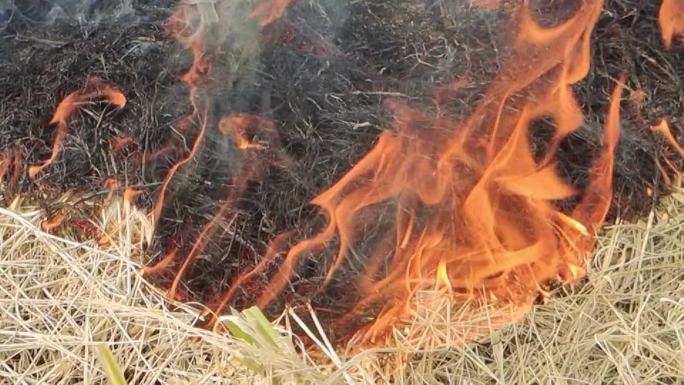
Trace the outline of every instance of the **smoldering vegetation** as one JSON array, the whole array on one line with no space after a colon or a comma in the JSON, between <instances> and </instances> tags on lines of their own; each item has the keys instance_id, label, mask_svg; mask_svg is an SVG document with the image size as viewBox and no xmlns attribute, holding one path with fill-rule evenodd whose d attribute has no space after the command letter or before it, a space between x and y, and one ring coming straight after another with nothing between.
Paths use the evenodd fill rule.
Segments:
<instances>
[{"instance_id":1,"label":"smoldering vegetation","mask_svg":"<svg viewBox=\"0 0 684 385\"><path fill-rule=\"evenodd\" d=\"M429 1L392 0L344 1L294 1L283 17L260 32L256 27L244 36L223 35L206 91L212 100L207 119L209 130L197 158L181 170L171 183L154 244L148 247L150 265L176 247L185 256L224 202L232 200L230 208L181 282L184 298L214 303L240 272L256 265L275 236L293 230L292 241L311 235L326 222L308 202L341 177L369 150L382 130L392 130L392 116L384 104L391 98L437 113L466 116L505 59L507 6L495 13L469 6L467 1ZM50 3L37 9L0 4L0 153L20 159L2 189L5 201L21 191L49 208L68 189L83 197L106 196L105 179L116 178L121 186L136 186L146 192L137 203L150 208L169 168L188 154L199 130L199 121L188 117L192 110L187 89L177 79L191 65L191 55L172 41L163 26L173 11L172 0L130 1L79 8L79 17L63 17L76 2ZM657 2L608 0L593 39L593 65L590 76L575 87L587 116L585 126L562 143L558 167L567 179L580 187L588 180L591 161L601 150L604 115L617 77L628 74L627 97L623 104L623 130L616 156L615 187L611 216L629 218L644 214L668 189L665 181L674 174L665 161L683 166L676 153L648 128L667 117L680 141L684 138L684 49L664 50L657 24ZM47 123L60 98L83 85L88 76L97 76L119 87L130 101L122 111L95 104L84 109L70 126L66 147L59 161L33 182L26 177L26 167L48 157L53 131ZM356 303L358 294L351 282L364 260L361 256L344 268L325 294L316 293L334 250L311 257L299 266L286 294L270 310L276 314L285 303L296 305L312 300L333 319ZM241 112L272 120L277 135L265 139L267 149L249 157L241 156L233 140L217 131L221 117ZM555 1L538 8L543 24L555 25L571 14L572 3ZM555 123L541 120L531 134L536 152L542 155ZM382 228L384 207L378 207L366 231L369 243ZM254 303L253 290L246 286L230 305L241 307ZM153 277L160 285L169 285L179 258L166 274ZM254 24L252 20L221 14L226 23ZM444 87L457 79L468 79L467 86L453 91ZM250 284L259 286L267 282L268 273ZM441 103L437 107L435 90L444 90ZM570 208L574 202L558 202Z\"/></svg>"}]
</instances>

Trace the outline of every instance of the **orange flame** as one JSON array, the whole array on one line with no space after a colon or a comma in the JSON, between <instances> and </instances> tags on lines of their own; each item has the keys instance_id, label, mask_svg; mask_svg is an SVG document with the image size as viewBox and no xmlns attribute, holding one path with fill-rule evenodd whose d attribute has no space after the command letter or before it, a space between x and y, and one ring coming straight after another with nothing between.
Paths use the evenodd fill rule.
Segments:
<instances>
[{"instance_id":1,"label":"orange flame","mask_svg":"<svg viewBox=\"0 0 684 385\"><path fill-rule=\"evenodd\" d=\"M447 263L446 258L442 258L439 263L437 271L436 284L438 288L443 287L449 289L453 288L452 287L447 269Z\"/></svg>"},{"instance_id":2,"label":"orange flame","mask_svg":"<svg viewBox=\"0 0 684 385\"><path fill-rule=\"evenodd\" d=\"M393 129L381 133L373 149L338 181L311 201L327 215L327 225L317 234L288 248L295 235L287 233L276 236L260 259L241 271L217 300L213 309L218 313L255 277L267 276L267 284L252 290L258 306L265 308L276 302L304 259L336 244L334 258L318 260L327 272L319 290L325 290L352 259L365 258L355 285L363 292L359 301L336 324L343 328L355 322L355 318L374 311L375 319L362 330L365 341L378 339L413 310L415 293L435 288L449 290L455 301L505 302L517 306L515 317L521 315L552 280L574 281L586 275L584 259L595 246L594 237L605 221L611 202L615 150L620 134L620 107L627 76L622 75L614 88L605 120L603 147L592 165L589 182L581 191L560 176L556 163L560 143L583 124L585 117L571 87L587 76L591 65L590 39L603 6L603 0L585 0L573 16L555 26L546 28L536 21L531 2L521 1L512 16L513 34L501 69L467 117L451 117L397 100L387 100L385 106L394 115ZM181 79L189 87L194 111L187 121L197 120L199 129L189 152L168 170L151 213L154 222L159 221L169 186L180 169L197 158L209 130L213 129L230 138L239 154L230 173L236 176L225 199L188 250L174 244L157 264L145 267L145 276L173 273L168 295L182 299L182 285L193 262L200 258L210 240L224 228L223 223L237 218L235 204L262 172L263 154L277 147L278 136L273 120L244 112L223 116L214 127L210 121L210 100L199 91L210 79L213 69L210 29L193 30L191 5L182 5L170 20L169 31L195 55L193 63ZM127 101L119 89L93 77L82 90L73 92L59 103L50 123L57 125L50 159L28 168L31 179L56 160L63 148L69 122L82 104L99 98L122 109ZM684 3L674 0L663 0L659 16L664 42L668 48L684 30ZM556 130L542 159L535 157L529 133L537 119L552 119ZM261 0L250 15L264 28L282 16L292 0ZM364 231L373 209L381 205L392 207L387 230L370 242ZM436 106L446 104L471 83L465 76L432 91ZM0 179L20 168L21 154L0 154ZM684 158L684 151L664 119L650 130L659 134ZM131 138L120 137L111 140L112 150L120 151L136 142ZM494 10L504 3L497 0L470 0L471 5ZM67 217L60 214L42 223L47 231L61 226ZM122 196L128 206L141 191L127 188ZM644 93L633 92L630 99L637 112L643 101ZM115 179L108 179L108 201L120 187ZM578 201L571 210L562 210L557 203L570 198ZM157 150L154 155L174 150L170 145Z\"/></svg>"},{"instance_id":3,"label":"orange flame","mask_svg":"<svg viewBox=\"0 0 684 385\"><path fill-rule=\"evenodd\" d=\"M684 157L684 149L678 142L673 135L667 120L663 119L658 125L650 127L652 131L661 135L676 152L682 157Z\"/></svg>"},{"instance_id":4,"label":"orange flame","mask_svg":"<svg viewBox=\"0 0 684 385\"><path fill-rule=\"evenodd\" d=\"M498 8L500 4L500 0L469 0L471 6L479 7L480 8L490 10L494 10Z\"/></svg>"},{"instance_id":5,"label":"orange flame","mask_svg":"<svg viewBox=\"0 0 684 385\"><path fill-rule=\"evenodd\" d=\"M153 226L158 223L166 203L168 189L179 171L194 160L200 154L207 133L210 128L207 119L210 102L201 90L211 77L213 69L213 54L218 49L212 36L213 28L212 21L202 20L199 4L181 4L168 23L168 31L175 39L192 52L193 62L189 69L180 78L189 88L193 112L183 121L187 123L199 121L199 129L188 153L171 166L162 182L156 199L150 213ZM265 119L245 114L235 114L221 119L217 129L225 135L230 137L238 149L244 150L245 160L241 169L234 173L239 176L229 196L212 218L202 229L187 255L182 255L181 247L171 247L156 264L146 267L144 272L147 277L164 275L168 272L174 273L168 293L170 298L182 298L180 285L188 267L203 250L209 240L221 228L220 224L225 220L231 221L234 214L232 208L239 196L259 172L258 163L253 158L255 151L266 148L275 137L273 123ZM262 1L251 14L263 28L281 16L290 1ZM174 145L166 145L152 156L174 150ZM180 264L176 272L171 271L178 262L180 258Z\"/></svg>"},{"instance_id":6,"label":"orange flame","mask_svg":"<svg viewBox=\"0 0 684 385\"><path fill-rule=\"evenodd\" d=\"M18 149L8 150L6 153L0 153L0 182L4 182L3 184L5 188L11 191L17 187L20 178L23 173L23 159L24 155L22 151Z\"/></svg>"},{"instance_id":7,"label":"orange flame","mask_svg":"<svg viewBox=\"0 0 684 385\"><path fill-rule=\"evenodd\" d=\"M63 147L67 132L69 122L77 110L84 104L94 99L103 99L108 103L123 109L126 103L126 99L122 92L115 87L97 78L89 78L84 88L70 94L60 102L49 124L57 126L52 147L52 153L49 159L40 164L29 167L28 172L29 176L33 178L44 169L56 160Z\"/></svg>"},{"instance_id":8,"label":"orange flame","mask_svg":"<svg viewBox=\"0 0 684 385\"><path fill-rule=\"evenodd\" d=\"M252 13L252 17L256 19L263 28L271 24L282 16L292 0L263 0L257 5Z\"/></svg>"},{"instance_id":9,"label":"orange flame","mask_svg":"<svg viewBox=\"0 0 684 385\"><path fill-rule=\"evenodd\" d=\"M273 123L269 120L257 116L241 113L223 117L219 123L219 131L225 135L230 136L238 147L243 150L252 148L257 149L265 148L262 144L253 142L249 137L254 135L259 131L264 131L274 135L274 130Z\"/></svg>"},{"instance_id":10,"label":"orange flame","mask_svg":"<svg viewBox=\"0 0 684 385\"><path fill-rule=\"evenodd\" d=\"M207 130L206 116L208 112L208 106L197 98L197 91L199 86L210 74L212 67L210 59L207 55L208 49L206 45L210 37L200 31L194 31L190 24L193 8L189 5L182 4L171 17L168 23L168 32L178 41L193 53L193 64L180 78L188 87L190 91L190 98L194 108L192 116L187 118L188 122L196 115L200 120L200 127L199 132L192 145L189 153L170 168L162 182L157 198L151 211L152 224L156 224L160 218L166 198L167 191L176 174L196 157L199 152Z\"/></svg>"},{"instance_id":11,"label":"orange flame","mask_svg":"<svg viewBox=\"0 0 684 385\"><path fill-rule=\"evenodd\" d=\"M659 14L659 22L665 47L670 48L674 40L684 34L684 1L680 0L663 0L661 6Z\"/></svg>"},{"instance_id":12,"label":"orange flame","mask_svg":"<svg viewBox=\"0 0 684 385\"><path fill-rule=\"evenodd\" d=\"M168 295L172 298L178 297L179 286L186 272L190 265L204 248L211 238L220 228L219 224L226 218L230 216L236 201L244 191L249 183L255 179L260 170L257 161L248 156L244 160L240 169L236 172L238 176L228 198L220 207L218 211L210 221L203 228L188 254L184 258L172 282ZM219 128L222 133L229 136L235 141L235 145L241 150L254 152L268 147L268 141L263 144L252 143L247 137L248 132L256 137L260 135L272 141L276 140L272 122L264 118L246 114L237 114L223 117L219 124ZM164 260L176 258L167 256ZM165 264L170 263L166 260Z\"/></svg>"},{"instance_id":13,"label":"orange flame","mask_svg":"<svg viewBox=\"0 0 684 385\"><path fill-rule=\"evenodd\" d=\"M321 233L292 247L256 303L262 307L268 306L287 284L296 266L304 255L321 249L336 236L339 243L337 255L330 265L323 287L328 285L363 235L358 232L364 211L383 202L393 202L396 207L393 231L386 234L386 241L396 245L391 256L386 257L384 248L370 257L367 266L382 266L381 261L392 261L379 279L377 269L370 268L360 277L365 295L341 324L376 304L385 303L384 308L365 336L371 339L384 332L410 309L410 299L419 290L446 283L456 291L487 298L506 299L527 307L541 286L568 269L573 276L582 274L583 257L593 248L592 236L603 222L610 203L613 154L619 131L619 107L622 85L616 87L607 121L605 147L595 166L595 176L581 201L570 215L562 214L552 202L577 195L577 191L558 177L553 158L561 140L580 126L584 117L570 87L586 75L590 65L590 36L602 7L602 1L589 1L571 18L559 26L545 29L535 22L528 7L521 6L515 18L519 29L504 70L494 81L470 117L464 121L436 116L391 100L386 105L394 112L396 132L383 132L373 150L337 183L312 201L327 213L329 223ZM530 125L536 118L554 117L557 130L545 159L541 163L534 160L528 137ZM266 267L258 265L250 274Z\"/></svg>"},{"instance_id":14,"label":"orange flame","mask_svg":"<svg viewBox=\"0 0 684 385\"><path fill-rule=\"evenodd\" d=\"M197 9L187 4L180 6L170 19L168 25L168 31L173 37L191 51L193 55L193 65L179 78L190 88L190 97L194 108L193 117L197 117L200 122L200 128L189 153L182 159L171 167L163 181L157 198L151 213L153 223L157 223L161 215L166 198L167 191L176 174L186 165L196 158L199 153L208 129L206 117L209 110L208 102L198 95L199 88L210 76L213 66L211 54L213 49L210 45L212 40L208 26L192 26L192 20L196 17ZM256 18L263 28L282 16L291 0L267 0L259 3L252 13L252 17ZM229 118L233 120L222 120L222 124L218 129L230 131L229 135L234 139L240 148L252 146L238 129L245 129L254 122L245 121L245 116ZM228 127L231 122L236 124L232 127Z\"/></svg>"}]
</instances>

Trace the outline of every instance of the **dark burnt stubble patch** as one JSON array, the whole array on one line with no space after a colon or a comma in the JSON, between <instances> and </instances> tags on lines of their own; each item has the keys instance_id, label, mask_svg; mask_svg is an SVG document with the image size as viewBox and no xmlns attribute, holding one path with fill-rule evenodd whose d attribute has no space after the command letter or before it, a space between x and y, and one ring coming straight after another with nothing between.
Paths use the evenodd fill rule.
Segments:
<instances>
[{"instance_id":1,"label":"dark burnt stubble patch","mask_svg":"<svg viewBox=\"0 0 684 385\"><path fill-rule=\"evenodd\" d=\"M177 85L170 61L174 47L164 36L163 23L169 14L170 1L138 3L134 8L138 17L129 22L90 22L58 19L51 23L26 17L14 17L0 33L3 60L0 72L2 113L0 117L0 148L5 149L19 149L24 155L24 163L31 164L44 160L49 151L55 130L48 123L59 101L68 94L83 87L88 77L98 77L120 88L129 101L121 112L97 103L84 107L71 123L65 149L58 162L49 168L33 183L23 176L18 190L32 191L51 190L57 194L71 188L82 189L87 186L102 186L107 177L116 177L131 184L147 183L138 165L133 164L124 148L121 155L113 153L112 140L128 136L140 151L156 146L161 139L169 136L169 128L178 117L178 110L186 96L184 90Z\"/></svg>"},{"instance_id":2,"label":"dark burnt stubble patch","mask_svg":"<svg viewBox=\"0 0 684 385\"><path fill-rule=\"evenodd\" d=\"M609 91L617 78L623 73L627 74L627 93L622 105L622 131L616 154L613 202L609 218L634 218L646 214L660 197L671 192L665 181L674 177L675 171L666 165L666 160L682 169L684 161L660 136L651 132L650 128L665 118L672 124L674 136L682 143L684 139L684 51L680 46L665 51L657 22L659 2L617 1L608 1L593 37L593 65L589 76L576 87L589 121L601 122L607 107ZM561 158L567 159L571 162L583 153L572 148L577 144L593 147L602 141L594 123L569 138ZM584 168L579 167L574 171L568 169L567 173L578 173L580 178ZM661 163L664 174L657 168L656 163Z\"/></svg>"}]
</instances>

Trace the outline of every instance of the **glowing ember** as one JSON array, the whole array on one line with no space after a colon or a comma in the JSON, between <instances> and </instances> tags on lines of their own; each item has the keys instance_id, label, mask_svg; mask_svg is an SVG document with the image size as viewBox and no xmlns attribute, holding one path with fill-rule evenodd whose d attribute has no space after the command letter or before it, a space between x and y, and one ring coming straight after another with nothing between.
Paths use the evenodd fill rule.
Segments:
<instances>
[{"instance_id":1,"label":"glowing ember","mask_svg":"<svg viewBox=\"0 0 684 385\"><path fill-rule=\"evenodd\" d=\"M54 137L51 157L41 164L29 167L28 173L31 178L35 178L37 174L47 167L56 160L63 147L67 132L69 122L77 110L84 104L96 99L103 99L108 103L116 106L120 108L124 107L126 103L126 98L118 89L96 78L89 78L85 87L81 90L76 91L70 94L61 101L56 109L50 122L51 125L56 125L56 131Z\"/></svg>"},{"instance_id":2,"label":"glowing ember","mask_svg":"<svg viewBox=\"0 0 684 385\"><path fill-rule=\"evenodd\" d=\"M225 135L230 136L234 141L238 148L245 150L250 148L259 149L265 148L262 144L254 142L252 138L260 131L269 133L272 137L275 133L272 121L255 116L246 114L235 114L237 115L226 116L221 119L219 123L219 131Z\"/></svg>"},{"instance_id":3,"label":"glowing ember","mask_svg":"<svg viewBox=\"0 0 684 385\"><path fill-rule=\"evenodd\" d=\"M51 231L61 226L66 218L63 214L59 214L41 223L41 227L46 231Z\"/></svg>"}]
</instances>

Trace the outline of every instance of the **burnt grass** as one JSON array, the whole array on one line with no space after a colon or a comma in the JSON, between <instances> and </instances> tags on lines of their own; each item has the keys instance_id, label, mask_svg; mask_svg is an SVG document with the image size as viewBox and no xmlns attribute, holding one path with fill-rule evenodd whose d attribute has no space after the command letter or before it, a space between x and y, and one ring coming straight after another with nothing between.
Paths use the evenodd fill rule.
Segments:
<instances>
[{"instance_id":1,"label":"burnt grass","mask_svg":"<svg viewBox=\"0 0 684 385\"><path fill-rule=\"evenodd\" d=\"M473 84L449 104L450 113L465 115L502 64L501 39L506 10L493 14L452 2L438 0L422 4L407 0L341 2L321 0L313 7L310 2L295 1L283 18L258 35L259 51L245 59L235 41L225 43L214 69L208 136L197 158L179 172L171 185L154 244L148 246L148 263L154 263L169 249L178 246L185 255L203 228L237 187L236 178L247 179L218 229L186 274L181 290L185 298L212 303L240 272L255 265L274 236L293 229L299 239L314 233L325 221L308 202L342 176L370 148L383 129L391 129L392 117L382 104L388 97L431 109L433 89L467 74ZM186 118L192 112L187 89L178 79L193 59L166 34L164 24L173 11L173 0L138 0L124 17L111 14L117 2L104 2L79 17L46 20L49 3L0 14L0 153L20 159L4 179L0 197L7 202L20 193L51 211L70 210L75 222L92 213L92 207L55 201L69 190L80 202L107 194L106 179L115 178L121 186L135 186L145 192L137 203L151 208L161 181L173 163L186 156L198 130L197 122ZM684 138L684 48L664 49L656 21L658 1L609 0L593 36L593 65L590 75L575 88L587 117L584 127L564 141L559 156L559 172L575 185L582 186L589 178L591 162L601 148L604 117L617 77L626 72L628 81L622 112L622 134L617 150L611 218L634 218L645 214L669 190L665 182L675 174L661 175L656 159L667 169L665 158L682 168L682 159L648 128L667 117L680 141ZM58 160L33 181L26 176L27 166L48 158L54 128L47 124L60 99L83 86L94 75L120 88L129 100L121 111L100 103L85 106L71 124L65 148ZM303 261L284 296L270 310L275 314L284 303L297 304L312 299L322 314L334 317L356 302L356 288L350 283L359 266L347 266L323 296L311 297L322 280L329 254ZM240 158L230 140L215 130L219 117L237 112L269 117L275 124L278 141L270 143L276 150L250 159ZM554 129L552 121L539 120L530 135L539 156ZM267 275L246 285L230 305L242 307L252 304L258 286L266 283ZM546 24L555 24L564 12L552 1L539 11ZM168 285L173 273L149 278L161 285ZM133 139L120 149L113 144L117 138ZM367 229L370 240L383 224ZM110 15L89 21L92 14ZM559 205L572 208L570 200ZM156 155L160 148L173 149Z\"/></svg>"}]
</instances>

